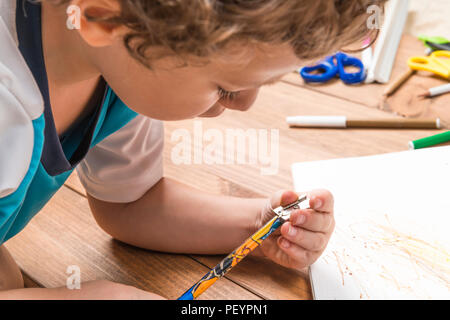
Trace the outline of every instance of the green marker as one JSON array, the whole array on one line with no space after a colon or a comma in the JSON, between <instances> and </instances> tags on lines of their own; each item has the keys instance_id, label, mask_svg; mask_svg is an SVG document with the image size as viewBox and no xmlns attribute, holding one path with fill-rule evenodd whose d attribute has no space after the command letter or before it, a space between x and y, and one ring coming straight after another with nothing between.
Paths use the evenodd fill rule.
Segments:
<instances>
[{"instance_id":1,"label":"green marker","mask_svg":"<svg viewBox=\"0 0 450 320\"><path fill-rule=\"evenodd\" d=\"M447 39L443 37L437 36L433 36L419 35L418 38L420 40L424 43L425 46L429 47L426 42L428 41L429 42L440 44L445 44L450 42L450 40Z\"/></svg>"},{"instance_id":2,"label":"green marker","mask_svg":"<svg viewBox=\"0 0 450 320\"><path fill-rule=\"evenodd\" d=\"M446 132L413 141L410 141L408 145L410 150L419 149L420 149L433 146L450 141L450 131Z\"/></svg>"}]
</instances>

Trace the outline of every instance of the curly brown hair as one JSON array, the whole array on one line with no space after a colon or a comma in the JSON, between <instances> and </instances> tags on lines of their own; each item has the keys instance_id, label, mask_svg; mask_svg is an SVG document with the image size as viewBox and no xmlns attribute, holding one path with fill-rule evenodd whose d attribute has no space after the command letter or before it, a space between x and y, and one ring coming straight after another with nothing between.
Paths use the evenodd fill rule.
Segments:
<instances>
[{"instance_id":1,"label":"curly brown hair","mask_svg":"<svg viewBox=\"0 0 450 320\"><path fill-rule=\"evenodd\" d=\"M382 8L387 0L115 0L121 4L121 11L118 16L102 20L108 23L125 25L130 31L124 38L124 44L132 56L150 68L151 60L168 55L174 55L185 59L189 57L207 58L218 52L231 43L239 42L246 45L263 43L277 45L290 44L299 58L307 60L323 56L341 49L369 36L373 37L375 32L367 28L368 6L376 5ZM148 49L152 47L166 48L163 53L153 50ZM60 0L59 3L67 3L71 0ZM92 17L85 16L89 20L96 20Z\"/></svg>"}]
</instances>

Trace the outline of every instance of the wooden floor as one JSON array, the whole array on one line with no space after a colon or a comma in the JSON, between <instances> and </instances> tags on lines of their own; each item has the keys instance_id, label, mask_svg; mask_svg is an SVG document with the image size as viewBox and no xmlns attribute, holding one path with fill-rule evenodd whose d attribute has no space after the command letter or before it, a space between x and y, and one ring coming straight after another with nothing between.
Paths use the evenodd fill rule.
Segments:
<instances>
[{"instance_id":1,"label":"wooden floor","mask_svg":"<svg viewBox=\"0 0 450 320\"><path fill-rule=\"evenodd\" d=\"M386 86L374 84L352 87L344 85L338 80L319 86L306 86L299 76L293 73L279 83L263 89L254 107L248 113L227 112L219 118L166 123L165 172L166 176L205 191L241 197L256 197L267 196L280 189L292 189L290 165L297 162L370 155L407 150L408 141L427 136L441 131L415 130L341 129L289 129L285 122L285 117L295 115L344 115L357 118L396 117L395 113L416 117L440 116L445 124L450 124L449 95L422 102L415 97L419 91L445 82L429 75L417 74L393 97L382 104L381 95ZM143 250L113 240L97 226L90 212L83 188L74 174L48 204L19 235L5 244L19 264L26 278L27 286L53 287L64 286L69 275L66 271L69 266L76 265L81 268L81 280L107 279L131 285L160 294L170 299L175 299L202 276L223 257L217 256L175 255ZM277 175L261 175L263 164L249 165L174 165L171 159L171 152L178 141L172 141L172 132L183 127L194 136L193 121L200 121L204 131L216 128L225 135L226 129L279 129L279 163ZM199 299L312 299L307 270L289 270L264 259L250 257L204 293ZM406 69L406 61L409 56L423 54L423 46L411 37L405 36L401 44L392 78L396 77Z\"/></svg>"}]
</instances>

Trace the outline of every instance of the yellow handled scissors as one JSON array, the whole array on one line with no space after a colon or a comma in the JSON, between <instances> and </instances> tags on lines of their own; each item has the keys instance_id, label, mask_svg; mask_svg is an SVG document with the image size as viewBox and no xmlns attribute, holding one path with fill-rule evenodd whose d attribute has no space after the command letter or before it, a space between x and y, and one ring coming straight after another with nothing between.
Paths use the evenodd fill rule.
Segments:
<instances>
[{"instance_id":1,"label":"yellow handled scissors","mask_svg":"<svg viewBox=\"0 0 450 320\"><path fill-rule=\"evenodd\" d=\"M450 51L440 50L442 51L437 51L433 52L430 56L420 56L412 57L408 60L408 64L411 69L416 70L428 71L447 79L450 79Z\"/></svg>"}]
</instances>

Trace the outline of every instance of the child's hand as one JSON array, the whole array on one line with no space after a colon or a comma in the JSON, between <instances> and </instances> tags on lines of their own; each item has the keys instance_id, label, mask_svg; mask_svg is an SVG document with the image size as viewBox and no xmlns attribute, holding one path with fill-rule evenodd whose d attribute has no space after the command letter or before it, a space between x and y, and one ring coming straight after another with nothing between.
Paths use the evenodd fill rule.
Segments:
<instances>
[{"instance_id":1,"label":"child's hand","mask_svg":"<svg viewBox=\"0 0 450 320\"><path fill-rule=\"evenodd\" d=\"M261 250L264 255L277 263L286 267L297 269L301 269L310 265L316 261L324 250L330 238L335 226L333 211L334 202L332 194L326 190L314 190L308 193L311 209L297 210L293 211L289 221L285 223L262 243ZM270 200L273 209L280 206L285 206L293 202L299 198L297 193L290 191L276 193ZM260 228L275 215L269 208L264 208L261 213L261 218L258 224Z\"/></svg>"},{"instance_id":2,"label":"child's hand","mask_svg":"<svg viewBox=\"0 0 450 320\"><path fill-rule=\"evenodd\" d=\"M81 283L81 289L77 290L69 290L64 287L55 289L61 292L57 299L74 300L82 299L85 300L160 300L165 299L159 295L139 289L135 287L105 280L98 280Z\"/></svg>"}]
</instances>

